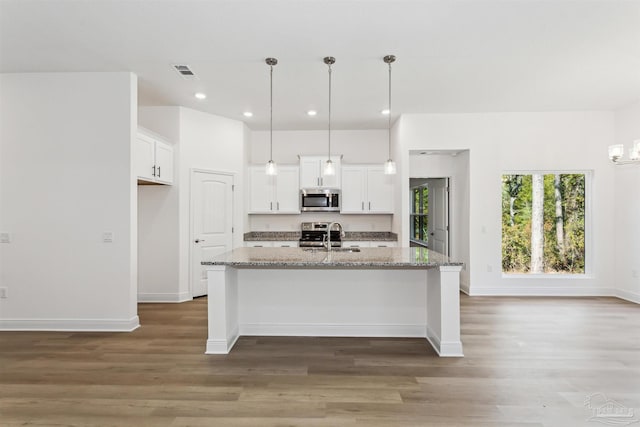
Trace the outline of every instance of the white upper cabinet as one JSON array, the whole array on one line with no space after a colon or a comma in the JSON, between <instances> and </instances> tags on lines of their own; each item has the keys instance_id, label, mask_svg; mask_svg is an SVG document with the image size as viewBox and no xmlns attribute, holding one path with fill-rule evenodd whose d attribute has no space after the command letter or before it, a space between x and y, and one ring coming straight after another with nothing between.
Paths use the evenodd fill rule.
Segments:
<instances>
[{"instance_id":1,"label":"white upper cabinet","mask_svg":"<svg viewBox=\"0 0 640 427\"><path fill-rule=\"evenodd\" d=\"M327 157L319 156L300 156L300 188L314 188L318 187L333 188L341 188L341 156L331 156L331 159L335 167L335 175L323 175L324 168Z\"/></svg>"},{"instance_id":2,"label":"white upper cabinet","mask_svg":"<svg viewBox=\"0 0 640 427\"><path fill-rule=\"evenodd\" d=\"M278 166L278 175L274 176L266 175L264 164L259 166L251 166L248 168L249 190L249 214L296 214L300 213L299 204L299 169L297 166Z\"/></svg>"},{"instance_id":3,"label":"white upper cabinet","mask_svg":"<svg viewBox=\"0 0 640 427\"><path fill-rule=\"evenodd\" d=\"M379 165L346 165L342 167L342 197L341 214L389 214L393 213L393 180L392 175L385 175L383 166Z\"/></svg>"},{"instance_id":4,"label":"white upper cabinet","mask_svg":"<svg viewBox=\"0 0 640 427\"><path fill-rule=\"evenodd\" d=\"M161 184L172 184L174 175L174 160L173 147L165 141L160 138L149 131L139 128L136 139L135 148L135 171L138 181Z\"/></svg>"}]
</instances>

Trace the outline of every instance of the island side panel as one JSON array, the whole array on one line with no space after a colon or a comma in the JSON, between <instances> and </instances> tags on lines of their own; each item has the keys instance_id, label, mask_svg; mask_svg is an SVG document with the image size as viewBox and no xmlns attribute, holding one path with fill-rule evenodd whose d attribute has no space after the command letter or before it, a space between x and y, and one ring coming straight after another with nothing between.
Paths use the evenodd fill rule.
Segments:
<instances>
[{"instance_id":1,"label":"island side panel","mask_svg":"<svg viewBox=\"0 0 640 427\"><path fill-rule=\"evenodd\" d=\"M240 331L240 335L341 336L395 337L426 337L426 288L427 274L425 269L401 270L361 269L326 269L242 269L238 270Z\"/></svg>"},{"instance_id":2,"label":"island side panel","mask_svg":"<svg viewBox=\"0 0 640 427\"><path fill-rule=\"evenodd\" d=\"M238 293L237 270L231 267L221 266L211 266L207 268L208 290L208 337L205 354L228 354L238 338L239 334L238 321Z\"/></svg>"},{"instance_id":3,"label":"island side panel","mask_svg":"<svg viewBox=\"0 0 640 427\"><path fill-rule=\"evenodd\" d=\"M427 287L427 338L439 355L445 357L462 357L463 355L460 333L460 318L459 279L461 266L441 266L428 270Z\"/></svg>"}]
</instances>

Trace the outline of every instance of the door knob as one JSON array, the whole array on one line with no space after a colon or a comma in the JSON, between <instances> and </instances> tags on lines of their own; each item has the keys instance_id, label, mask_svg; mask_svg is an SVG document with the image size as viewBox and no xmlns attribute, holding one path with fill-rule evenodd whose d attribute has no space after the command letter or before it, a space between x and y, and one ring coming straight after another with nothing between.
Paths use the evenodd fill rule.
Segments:
<instances>
[{"instance_id":1,"label":"door knob","mask_svg":"<svg viewBox=\"0 0 640 427\"><path fill-rule=\"evenodd\" d=\"M195 242L196 243L204 242L206 240L196 239Z\"/></svg>"}]
</instances>

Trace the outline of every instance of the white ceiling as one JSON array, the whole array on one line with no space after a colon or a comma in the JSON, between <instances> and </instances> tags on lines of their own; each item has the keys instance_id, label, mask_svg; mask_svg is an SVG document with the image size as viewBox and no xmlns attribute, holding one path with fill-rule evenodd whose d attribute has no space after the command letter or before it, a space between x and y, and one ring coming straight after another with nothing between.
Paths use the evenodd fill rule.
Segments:
<instances>
[{"instance_id":1,"label":"white ceiling","mask_svg":"<svg viewBox=\"0 0 640 427\"><path fill-rule=\"evenodd\" d=\"M263 59L271 55L280 61L274 69L274 129L326 129L328 70L322 59L328 55L336 57L333 73L332 127L339 129L385 128L388 120L379 113L387 104L387 67L381 57L394 53L398 58L393 67L393 117L401 113L441 113L568 110L615 110L640 100L640 3L636 1L524 0L436 0L430 1L366 0L253 0L213 1L173 0L0 0L0 72L85 71L132 71L138 75L140 105L180 105L246 122L251 129L269 129L269 69ZM185 81L172 69L171 64L188 64L200 79ZM202 102L192 96L199 90L209 96ZM315 119L305 115L310 108L319 110ZM241 115L246 109L255 113L250 120Z\"/></svg>"}]
</instances>

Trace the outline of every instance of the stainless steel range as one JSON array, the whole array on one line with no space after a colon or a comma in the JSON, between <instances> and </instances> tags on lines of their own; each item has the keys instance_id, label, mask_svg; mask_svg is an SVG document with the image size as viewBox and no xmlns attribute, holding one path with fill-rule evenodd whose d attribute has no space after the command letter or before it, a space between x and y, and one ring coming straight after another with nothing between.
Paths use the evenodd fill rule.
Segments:
<instances>
[{"instance_id":1,"label":"stainless steel range","mask_svg":"<svg viewBox=\"0 0 640 427\"><path fill-rule=\"evenodd\" d=\"M327 237L327 230L330 224L327 222L303 222L301 225L301 237L299 240L299 247L323 247ZM330 232L331 247L342 247L341 234L341 226L337 223L331 223L333 225Z\"/></svg>"}]
</instances>

